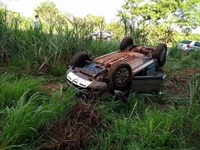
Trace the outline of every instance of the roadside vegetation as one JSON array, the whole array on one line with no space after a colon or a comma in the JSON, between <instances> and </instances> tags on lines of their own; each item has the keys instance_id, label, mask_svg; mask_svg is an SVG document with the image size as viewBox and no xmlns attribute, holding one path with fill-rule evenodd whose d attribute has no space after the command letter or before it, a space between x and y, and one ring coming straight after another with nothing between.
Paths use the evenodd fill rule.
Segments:
<instances>
[{"instance_id":1,"label":"roadside vegetation","mask_svg":"<svg viewBox=\"0 0 200 150\"><path fill-rule=\"evenodd\" d=\"M70 18L69 14L64 14L58 11L53 3L46 2L41 4L35 11L41 15L41 19L39 28L33 28L33 19L27 19L17 13L9 11L5 8L0 6L0 149L5 150L20 149L43 149L47 150L58 149L88 149L92 150L103 149L152 150L185 149L196 150L200 149L199 141L200 141L200 72L199 64L200 56L200 51L188 53L182 53L177 46L177 42L183 38L192 38L195 40L200 40L200 34L192 34L183 28L185 32L179 33L171 30L166 24L162 24L162 29L154 22L150 28L145 24L135 27L130 24L130 14L123 13L119 11L119 16L122 22L113 22L107 25L102 17L89 15L85 18ZM157 96L151 95L138 95L133 93L128 102L117 101L113 99L102 101L93 101L78 99L74 90L65 85L65 73L73 55L79 51L87 51L91 57L99 56L114 51L118 49L120 40L127 35L133 36L136 44L156 46L159 42L165 42L170 46L167 63L164 67L164 71L167 76L164 82L161 90L163 93ZM88 36L92 31L98 28L112 30L115 36L111 41L95 40L91 40ZM41 12L41 10L51 10L54 14L55 18L45 18L47 12ZM124 7L128 13L130 7ZM180 26L183 21L179 20ZM46 9L40 9L44 7L49 7ZM152 20L156 20L155 15ZM141 15L142 11L137 15ZM152 16L155 14L148 14ZM133 0L128 3L134 2Z\"/></svg>"}]
</instances>

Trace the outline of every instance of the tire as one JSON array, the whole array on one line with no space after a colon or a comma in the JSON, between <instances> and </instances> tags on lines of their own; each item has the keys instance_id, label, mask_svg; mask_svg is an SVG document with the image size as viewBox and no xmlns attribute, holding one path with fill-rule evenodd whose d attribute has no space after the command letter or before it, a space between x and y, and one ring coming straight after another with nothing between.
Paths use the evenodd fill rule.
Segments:
<instances>
[{"instance_id":1,"label":"tire","mask_svg":"<svg viewBox=\"0 0 200 150\"><path fill-rule=\"evenodd\" d=\"M106 40L109 41L111 40L111 37L107 37Z\"/></svg>"},{"instance_id":2,"label":"tire","mask_svg":"<svg viewBox=\"0 0 200 150\"><path fill-rule=\"evenodd\" d=\"M119 63L117 63L112 66L111 67L108 73L108 77L112 83L115 89L119 89L123 88L128 87L127 84L128 86L131 82L132 76L132 70L130 65L125 63L117 62Z\"/></svg>"},{"instance_id":3,"label":"tire","mask_svg":"<svg viewBox=\"0 0 200 150\"><path fill-rule=\"evenodd\" d=\"M90 61L90 59L89 55L85 52L81 52L83 51L79 52L78 52L73 56L71 64L73 67L80 67L84 66L84 62L87 60Z\"/></svg>"},{"instance_id":4,"label":"tire","mask_svg":"<svg viewBox=\"0 0 200 150\"><path fill-rule=\"evenodd\" d=\"M152 53L152 58L155 59L157 59L159 67L160 68L161 68L165 65L167 57L167 45L163 43L160 43L156 48L153 54Z\"/></svg>"},{"instance_id":5,"label":"tire","mask_svg":"<svg viewBox=\"0 0 200 150\"><path fill-rule=\"evenodd\" d=\"M128 36L126 37L124 37L120 44L120 50L123 51L124 51L128 48L129 50L131 48L132 50L133 45L133 41L132 37Z\"/></svg>"},{"instance_id":6,"label":"tire","mask_svg":"<svg viewBox=\"0 0 200 150\"><path fill-rule=\"evenodd\" d=\"M96 40L97 38L94 34L92 37L92 40Z\"/></svg>"}]
</instances>

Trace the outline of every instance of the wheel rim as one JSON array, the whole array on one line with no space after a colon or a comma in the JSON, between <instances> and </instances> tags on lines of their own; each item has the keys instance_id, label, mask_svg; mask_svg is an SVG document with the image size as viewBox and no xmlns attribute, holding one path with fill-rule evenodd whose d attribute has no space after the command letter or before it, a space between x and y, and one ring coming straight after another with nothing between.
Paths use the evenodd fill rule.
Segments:
<instances>
[{"instance_id":1,"label":"wheel rim","mask_svg":"<svg viewBox=\"0 0 200 150\"><path fill-rule=\"evenodd\" d=\"M129 78L129 76L130 74L128 69L126 68L121 68L117 71L116 76L116 81L118 84L122 84L126 83Z\"/></svg>"},{"instance_id":2,"label":"wheel rim","mask_svg":"<svg viewBox=\"0 0 200 150\"><path fill-rule=\"evenodd\" d=\"M160 54L160 60L162 63L165 59L166 55L166 48L163 48L163 49Z\"/></svg>"}]
</instances>

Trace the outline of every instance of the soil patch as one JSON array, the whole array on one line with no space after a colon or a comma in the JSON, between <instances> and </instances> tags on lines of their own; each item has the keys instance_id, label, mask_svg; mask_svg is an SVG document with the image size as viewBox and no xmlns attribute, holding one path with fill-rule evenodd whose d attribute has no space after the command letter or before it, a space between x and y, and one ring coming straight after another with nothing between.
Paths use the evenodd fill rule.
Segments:
<instances>
[{"instance_id":1,"label":"soil patch","mask_svg":"<svg viewBox=\"0 0 200 150\"><path fill-rule=\"evenodd\" d=\"M92 145L96 145L102 140L95 136L95 135L93 131L101 129L101 128L108 129L108 125L104 122L97 112L95 106L96 105L86 104L83 100L79 100L68 113L59 120L52 124L46 126L45 129L46 135L51 139L44 144L42 149L49 150L64 150L62 149L78 150L84 148L84 146L92 144Z\"/></svg>"},{"instance_id":2,"label":"soil patch","mask_svg":"<svg viewBox=\"0 0 200 150\"><path fill-rule=\"evenodd\" d=\"M176 72L176 74L171 75L165 82L165 87L167 91L174 92L181 94L185 94L188 93L187 88L187 86L191 80L191 75L192 75L198 71L195 69L187 69L183 71L180 71Z\"/></svg>"},{"instance_id":3,"label":"soil patch","mask_svg":"<svg viewBox=\"0 0 200 150\"><path fill-rule=\"evenodd\" d=\"M61 83L51 82L47 82L49 83L44 83L46 84L42 85L41 89L46 92L50 94L55 91L60 89L60 87L61 85L65 87L67 87L67 84L65 83Z\"/></svg>"}]
</instances>

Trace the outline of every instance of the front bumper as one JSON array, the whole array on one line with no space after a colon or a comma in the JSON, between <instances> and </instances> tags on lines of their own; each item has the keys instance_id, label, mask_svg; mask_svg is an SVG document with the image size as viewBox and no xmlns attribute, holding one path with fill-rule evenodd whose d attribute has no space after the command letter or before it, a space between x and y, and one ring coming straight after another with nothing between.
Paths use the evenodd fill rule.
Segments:
<instances>
[{"instance_id":1,"label":"front bumper","mask_svg":"<svg viewBox=\"0 0 200 150\"><path fill-rule=\"evenodd\" d=\"M73 70L69 71L68 71L66 76L68 85L77 91L77 95L85 98L92 99L108 99L114 96L114 95L118 95L124 99L125 99L124 94L123 92L115 89L107 82L102 81L98 81L94 78L91 80L88 76L81 74L81 75L74 73L73 74ZM155 75L145 76L132 76L132 80L130 89L130 93L132 91L137 93L148 94L155 94L160 92L161 86L166 76L163 72L159 72Z\"/></svg>"},{"instance_id":2,"label":"front bumper","mask_svg":"<svg viewBox=\"0 0 200 150\"><path fill-rule=\"evenodd\" d=\"M112 95L110 93L109 85L105 82L98 81L94 79L93 80L89 80L89 79L89 77L81 78L79 75L72 72L67 72L66 79L67 77L67 82L68 86L69 86L76 90L78 94L90 99L98 98L103 99L109 95Z\"/></svg>"}]
</instances>

